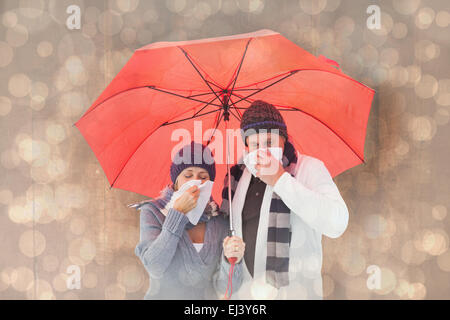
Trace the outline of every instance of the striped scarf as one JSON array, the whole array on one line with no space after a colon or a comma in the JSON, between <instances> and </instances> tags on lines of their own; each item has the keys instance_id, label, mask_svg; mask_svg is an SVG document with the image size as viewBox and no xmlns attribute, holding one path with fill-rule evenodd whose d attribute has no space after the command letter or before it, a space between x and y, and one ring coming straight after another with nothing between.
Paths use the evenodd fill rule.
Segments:
<instances>
[{"instance_id":1,"label":"striped scarf","mask_svg":"<svg viewBox=\"0 0 450 320\"><path fill-rule=\"evenodd\" d=\"M266 274L266 282L277 288L289 285L289 280L288 272L289 270L289 252L291 236L290 215L290 210L276 193L273 192L270 206L268 232L267 245ZM286 142L283 154L282 164L286 171L295 176L295 169L297 162L297 153L291 142ZM245 164L237 164L230 169L231 179L231 194L233 199L239 180L245 168ZM223 200L221 205L220 212L229 213L228 184L228 177L226 177L224 187L222 193Z\"/></svg>"}]
</instances>

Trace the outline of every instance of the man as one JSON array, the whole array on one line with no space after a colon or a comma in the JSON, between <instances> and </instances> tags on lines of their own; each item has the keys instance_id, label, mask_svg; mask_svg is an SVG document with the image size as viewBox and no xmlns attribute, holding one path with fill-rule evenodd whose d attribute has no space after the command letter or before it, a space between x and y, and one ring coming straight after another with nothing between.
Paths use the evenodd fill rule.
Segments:
<instances>
[{"instance_id":1,"label":"man","mask_svg":"<svg viewBox=\"0 0 450 320\"><path fill-rule=\"evenodd\" d=\"M329 173L323 162L313 157L301 154L290 143L285 122L279 111L270 104L258 99L242 114L241 127L247 153L257 150L256 165L252 168L248 161L243 164L237 164L231 168L232 209L234 229L237 236L243 238L245 245L243 282L239 290L233 293L233 299L322 299L322 247L321 243L322 235L335 239L344 233L348 223L348 209ZM221 210L227 213L229 204L227 178L225 178L225 186L222 193L223 199ZM274 151L280 151L283 156L281 161L275 156Z\"/></svg>"}]
</instances>

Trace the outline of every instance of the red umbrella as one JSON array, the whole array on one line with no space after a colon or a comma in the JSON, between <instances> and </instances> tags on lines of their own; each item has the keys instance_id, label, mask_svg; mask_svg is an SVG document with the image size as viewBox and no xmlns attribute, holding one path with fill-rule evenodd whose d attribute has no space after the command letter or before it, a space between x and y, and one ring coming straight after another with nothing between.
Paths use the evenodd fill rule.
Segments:
<instances>
[{"instance_id":1,"label":"red umbrella","mask_svg":"<svg viewBox=\"0 0 450 320\"><path fill-rule=\"evenodd\" d=\"M311 155L323 161L333 177L342 172L363 162L366 127L374 91L343 73L336 63L323 57L317 58L277 33L269 30L262 30L252 33L190 41L152 43L137 50L118 74L86 112L75 124L91 147L102 167L111 186L151 197L157 196L160 190L170 182L169 173L172 152L176 151L184 144L171 134L189 133L191 139L207 144L214 135L211 146L218 164L213 196L220 203L222 186L226 170L225 161L226 152L213 148L214 143L225 146L224 127L238 128L242 111L256 100L264 100L276 106L284 116L292 142L301 153ZM241 153L236 143L231 161L235 162ZM202 127L195 136L194 121ZM239 135L235 140L241 143Z\"/></svg>"}]
</instances>

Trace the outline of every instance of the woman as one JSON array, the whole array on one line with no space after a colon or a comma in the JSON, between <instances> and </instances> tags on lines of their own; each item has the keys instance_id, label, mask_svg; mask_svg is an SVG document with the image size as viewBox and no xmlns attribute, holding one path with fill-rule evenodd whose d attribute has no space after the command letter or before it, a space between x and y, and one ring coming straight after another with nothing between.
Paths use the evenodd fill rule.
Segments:
<instances>
[{"instance_id":1,"label":"woman","mask_svg":"<svg viewBox=\"0 0 450 320\"><path fill-rule=\"evenodd\" d=\"M234 257L238 258L232 276L232 285L233 291L237 290L242 280L242 261L245 245L240 237L227 237L229 226L228 218L219 213L217 204L212 200L208 203L199 221L195 226L190 223L186 215L189 211L196 207L199 191L197 186L189 187L173 204L173 208L168 206L172 195L185 183L191 180L214 181L215 175L215 164L210 151L207 147L193 142L177 152L170 169L172 184L162 190L160 197L154 200L146 201L133 205L136 209L140 209L140 241L135 249L135 254L139 257L149 274L150 278L149 289L143 299L211 299L222 298L226 290L229 276L230 265L227 258ZM201 163L197 164L198 160L194 153L202 151Z\"/></svg>"}]
</instances>

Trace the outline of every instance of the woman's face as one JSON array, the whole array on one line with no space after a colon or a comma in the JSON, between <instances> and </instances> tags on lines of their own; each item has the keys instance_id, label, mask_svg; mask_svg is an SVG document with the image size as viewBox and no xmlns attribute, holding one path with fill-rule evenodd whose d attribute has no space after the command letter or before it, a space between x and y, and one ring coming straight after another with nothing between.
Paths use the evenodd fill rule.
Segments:
<instances>
[{"instance_id":1,"label":"woman's face","mask_svg":"<svg viewBox=\"0 0 450 320\"><path fill-rule=\"evenodd\" d=\"M183 184L191 180L199 180L203 183L208 180L210 180L210 177L208 171L202 168L198 167L189 167L185 169L178 175L178 176L174 186L175 191L179 189Z\"/></svg>"}]
</instances>

